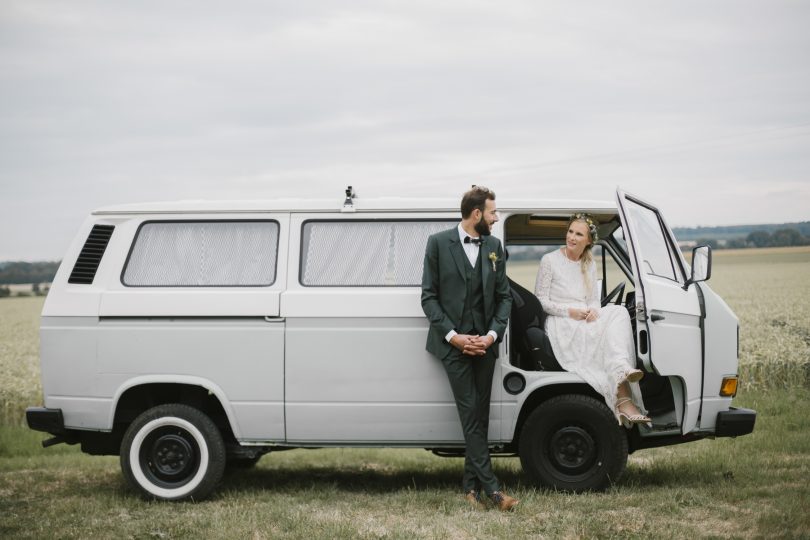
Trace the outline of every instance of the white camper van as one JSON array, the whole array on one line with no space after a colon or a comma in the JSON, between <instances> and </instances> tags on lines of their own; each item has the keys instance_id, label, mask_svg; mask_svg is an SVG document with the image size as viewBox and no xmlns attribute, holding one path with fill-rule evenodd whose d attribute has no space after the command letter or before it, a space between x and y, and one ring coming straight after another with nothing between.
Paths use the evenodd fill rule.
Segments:
<instances>
[{"instance_id":1,"label":"white camper van","mask_svg":"<svg viewBox=\"0 0 810 540\"><path fill-rule=\"evenodd\" d=\"M299 447L422 447L444 456L462 455L464 442L453 398L442 364L424 350L428 324L420 305L422 267L427 236L459 223L458 200L365 199L353 197L351 188L335 199L223 202L197 201L119 206L95 210L85 222L65 256L43 308L41 323L41 364L45 406L27 409L28 426L54 436L42 444L79 443L88 454L119 455L124 475L145 497L168 500L204 498L216 486L228 464L254 464L264 453ZM506 269L512 275L513 307L509 330L501 343L492 390L489 435L493 454L520 457L526 475L538 485L573 491L602 489L621 478L629 452L705 438L745 435L753 430L756 412L732 407L738 372L738 319L705 282L711 273L711 249L696 247L690 268L656 207L619 190L615 202L498 199L500 218L493 231L511 254ZM623 305L630 312L637 345L638 367L646 373L640 385L653 427L620 428L601 398L577 376L559 369L543 329L543 311L531 291L541 249L563 244L569 214L590 212L601 222L596 256L604 303Z\"/></svg>"}]
</instances>

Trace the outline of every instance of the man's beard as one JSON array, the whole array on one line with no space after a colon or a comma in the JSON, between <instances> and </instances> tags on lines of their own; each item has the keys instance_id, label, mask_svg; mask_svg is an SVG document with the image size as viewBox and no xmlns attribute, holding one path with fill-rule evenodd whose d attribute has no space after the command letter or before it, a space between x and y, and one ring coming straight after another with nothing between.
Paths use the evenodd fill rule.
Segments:
<instances>
[{"instance_id":1,"label":"man's beard","mask_svg":"<svg viewBox=\"0 0 810 540\"><path fill-rule=\"evenodd\" d=\"M488 223L485 220L483 215L480 220L474 226L475 231L479 233L482 236L487 236L491 235L491 229Z\"/></svg>"}]
</instances>

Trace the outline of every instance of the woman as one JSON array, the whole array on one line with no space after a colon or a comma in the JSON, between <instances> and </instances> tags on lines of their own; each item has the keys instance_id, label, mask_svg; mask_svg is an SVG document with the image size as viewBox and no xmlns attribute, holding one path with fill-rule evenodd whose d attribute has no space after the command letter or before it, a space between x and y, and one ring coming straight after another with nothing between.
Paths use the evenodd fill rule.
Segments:
<instances>
[{"instance_id":1,"label":"woman","mask_svg":"<svg viewBox=\"0 0 810 540\"><path fill-rule=\"evenodd\" d=\"M600 308L596 269L591 250L598 237L596 220L588 214L574 214L569 221L565 246L544 256L541 261L534 291L547 315L545 326L556 358L564 369L579 375L604 397L606 404L614 413L619 424L630 429L634 423L650 425L650 419L642 413L643 404L637 382L644 374L635 368L636 356L629 316L625 307L610 305Z\"/></svg>"}]
</instances>

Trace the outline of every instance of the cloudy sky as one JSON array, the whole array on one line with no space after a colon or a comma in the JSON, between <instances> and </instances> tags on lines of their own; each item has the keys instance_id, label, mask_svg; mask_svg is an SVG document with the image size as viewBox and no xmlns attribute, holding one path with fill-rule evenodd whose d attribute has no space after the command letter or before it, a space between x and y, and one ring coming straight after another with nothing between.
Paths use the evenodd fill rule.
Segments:
<instances>
[{"instance_id":1,"label":"cloudy sky","mask_svg":"<svg viewBox=\"0 0 810 540\"><path fill-rule=\"evenodd\" d=\"M232 2L178 1L83 2L0 0L0 260L59 259L89 210L111 204L172 199L250 199L283 196L338 196L349 183L364 197L400 195L456 196L472 183L489 185L501 196L612 199L617 185L660 205L672 227L810 220L810 3L801 1L605 1L473 0L264 1Z\"/></svg>"}]
</instances>

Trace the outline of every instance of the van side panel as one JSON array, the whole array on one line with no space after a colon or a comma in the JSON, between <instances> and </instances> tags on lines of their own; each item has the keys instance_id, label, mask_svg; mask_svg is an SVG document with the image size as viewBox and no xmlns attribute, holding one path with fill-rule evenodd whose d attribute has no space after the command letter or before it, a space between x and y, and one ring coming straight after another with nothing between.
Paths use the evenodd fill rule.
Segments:
<instances>
[{"instance_id":1,"label":"van side panel","mask_svg":"<svg viewBox=\"0 0 810 540\"><path fill-rule=\"evenodd\" d=\"M456 408L442 363L424 350L427 322L422 318L291 318L287 320L286 409L288 441L292 443L401 444L417 443L456 444L464 443ZM498 406L492 409L492 421L497 421ZM496 438L500 429L498 425L490 431Z\"/></svg>"},{"instance_id":2,"label":"van side panel","mask_svg":"<svg viewBox=\"0 0 810 540\"><path fill-rule=\"evenodd\" d=\"M283 378L283 322L260 319L98 319L94 317L42 317L40 334L43 390L46 407L62 409L66 427L72 429L111 430L116 397L133 378L147 377L153 382L179 382L188 377L210 382L225 393L224 407L231 410L237 423L231 427L241 441L284 441Z\"/></svg>"},{"instance_id":3,"label":"van side panel","mask_svg":"<svg viewBox=\"0 0 810 540\"><path fill-rule=\"evenodd\" d=\"M726 303L704 283L700 283L693 286L702 288L706 315L704 323L705 339L705 358L703 406L699 427L700 431L714 431L718 413L730 409L732 397L719 397L719 391L723 377L738 375L738 358L737 343L738 319Z\"/></svg>"},{"instance_id":4,"label":"van side panel","mask_svg":"<svg viewBox=\"0 0 810 540\"><path fill-rule=\"evenodd\" d=\"M40 327L40 355L43 391L46 407L62 409L66 427L99 430L110 429L107 420L111 405L111 394L106 394L97 385L97 370L96 341L98 319L94 317L58 317L42 316Z\"/></svg>"},{"instance_id":5,"label":"van side panel","mask_svg":"<svg viewBox=\"0 0 810 540\"><path fill-rule=\"evenodd\" d=\"M106 396L113 396L126 381L142 375L171 383L183 376L193 376L210 381L223 391L227 402L222 405L233 410L236 423L232 428L239 439L245 441L284 441L284 370L284 323L279 321L270 322L263 318L183 319L156 318L150 319L116 318L100 320L98 331L98 386Z\"/></svg>"},{"instance_id":6,"label":"van side panel","mask_svg":"<svg viewBox=\"0 0 810 540\"><path fill-rule=\"evenodd\" d=\"M405 226L390 229L358 226L343 228L338 224L361 217L337 214L295 214L291 215L287 287L281 296L281 316L287 320L286 349L286 415L288 444L324 444L418 446L460 446L464 442L453 395L442 363L424 349L429 326L421 307L421 279L425 245L415 246L412 238L457 226L457 214L399 212L386 214L369 213L362 216L366 223L429 222L424 228ZM490 439L499 439L502 408L494 390L490 411ZM311 220L317 223L335 223L334 228L312 229L307 237L307 223ZM325 272L329 265L321 263L334 260L338 278ZM358 267L369 273L368 282L356 272ZM322 232L319 242L311 243L316 231ZM333 243L322 241L330 234L338 240ZM497 367L493 387L500 386Z\"/></svg>"}]
</instances>

